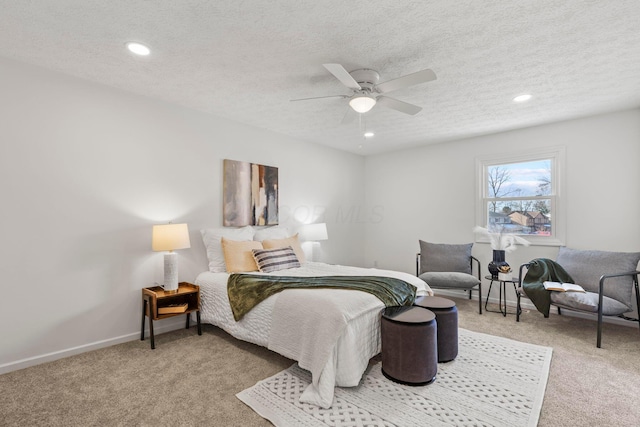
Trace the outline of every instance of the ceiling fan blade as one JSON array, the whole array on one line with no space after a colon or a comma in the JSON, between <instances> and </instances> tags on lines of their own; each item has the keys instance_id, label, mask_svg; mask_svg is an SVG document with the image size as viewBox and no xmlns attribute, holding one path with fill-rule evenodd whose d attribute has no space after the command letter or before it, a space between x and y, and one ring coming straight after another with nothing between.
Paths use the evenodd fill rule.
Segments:
<instances>
[{"instance_id":1,"label":"ceiling fan blade","mask_svg":"<svg viewBox=\"0 0 640 427\"><path fill-rule=\"evenodd\" d=\"M376 90L380 93L385 93L426 82L434 80L437 78L434 72L428 68L424 70L420 71L387 81L376 85Z\"/></svg>"},{"instance_id":2,"label":"ceiling fan blade","mask_svg":"<svg viewBox=\"0 0 640 427\"><path fill-rule=\"evenodd\" d=\"M335 97L342 98L347 98L350 96L346 95L332 95L328 96L312 97L306 98L294 99L290 100L290 102L299 101L312 100L316 99L331 98L337 98Z\"/></svg>"},{"instance_id":3,"label":"ceiling fan blade","mask_svg":"<svg viewBox=\"0 0 640 427\"><path fill-rule=\"evenodd\" d=\"M347 107L346 113L345 114L341 122L342 125L347 124L348 124L354 121L358 113L355 112L351 107Z\"/></svg>"},{"instance_id":4,"label":"ceiling fan blade","mask_svg":"<svg viewBox=\"0 0 640 427\"><path fill-rule=\"evenodd\" d=\"M412 104L401 101L396 99L383 96L379 96L377 99L377 104L382 106L396 110L410 115L414 115L421 111L422 107Z\"/></svg>"},{"instance_id":5,"label":"ceiling fan blade","mask_svg":"<svg viewBox=\"0 0 640 427\"><path fill-rule=\"evenodd\" d=\"M338 64L323 64L324 67L331 73L344 85L349 88L356 90L362 90L361 86L357 82L342 65Z\"/></svg>"}]
</instances>

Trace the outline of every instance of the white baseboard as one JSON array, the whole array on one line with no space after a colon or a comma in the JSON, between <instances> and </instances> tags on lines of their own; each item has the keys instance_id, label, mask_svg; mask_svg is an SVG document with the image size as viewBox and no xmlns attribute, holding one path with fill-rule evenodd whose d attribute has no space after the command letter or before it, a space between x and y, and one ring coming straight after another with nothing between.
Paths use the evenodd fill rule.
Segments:
<instances>
[{"instance_id":1,"label":"white baseboard","mask_svg":"<svg viewBox=\"0 0 640 427\"><path fill-rule=\"evenodd\" d=\"M0 374L2 374L18 370L82 353L107 347L125 342L132 341L140 339L140 331L79 346L71 348L36 356L0 365ZM160 325L154 322L154 335L156 335L185 327L185 323L184 318L180 317L181 321L171 321L167 320ZM149 341L148 325L145 331L145 341Z\"/></svg>"},{"instance_id":2,"label":"white baseboard","mask_svg":"<svg viewBox=\"0 0 640 427\"><path fill-rule=\"evenodd\" d=\"M562 316L574 317L592 320L597 323L597 314L592 314L574 311L567 309L562 309ZM638 327L637 323L633 321L629 321L618 317L604 316L602 322L631 327ZM468 298L468 291L460 290L447 290L437 289L437 294L439 295L461 298ZM521 307L525 316L528 310L537 310L534 304L529 299L523 298L521 301ZM507 300L507 306L515 308L517 301L513 300ZM493 304L498 304L498 298L490 297L488 301ZM557 310L553 305L551 308L550 314L557 315ZM472 299L478 301L477 292L473 292ZM483 297L483 307L486 296Z\"/></svg>"}]
</instances>

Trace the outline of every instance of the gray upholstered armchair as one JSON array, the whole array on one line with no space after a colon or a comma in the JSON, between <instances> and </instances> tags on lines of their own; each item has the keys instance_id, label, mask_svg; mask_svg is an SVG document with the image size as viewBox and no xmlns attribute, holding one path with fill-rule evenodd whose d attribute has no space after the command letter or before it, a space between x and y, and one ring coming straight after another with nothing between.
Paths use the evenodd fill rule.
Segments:
<instances>
[{"instance_id":1,"label":"gray upholstered armchair","mask_svg":"<svg viewBox=\"0 0 640 427\"><path fill-rule=\"evenodd\" d=\"M416 257L416 275L422 279L433 289L461 289L468 290L470 300L472 296L472 291L478 289L479 313L482 314L482 297L479 261L471 255L473 243L465 244L438 244L430 243L420 240L420 251ZM473 265L475 261L475 276Z\"/></svg>"},{"instance_id":2,"label":"gray upholstered armchair","mask_svg":"<svg viewBox=\"0 0 640 427\"><path fill-rule=\"evenodd\" d=\"M578 250L561 247L555 262L565 270L577 284L581 285L587 292L550 292L551 305L558 307L558 314L564 309L597 314L597 347L601 348L601 340L603 316L615 316L626 318L623 314L633 310L634 301L633 294L635 289L635 303L636 307L640 306L640 298L638 280L640 273L637 269L640 261L640 252L630 253L587 250ZM522 274L531 267L533 261L529 263L521 265L519 277L520 282L517 291L517 308L516 321L520 321L521 307L521 296L527 297L525 290L528 277ZM524 280L525 288L522 287Z\"/></svg>"}]
</instances>

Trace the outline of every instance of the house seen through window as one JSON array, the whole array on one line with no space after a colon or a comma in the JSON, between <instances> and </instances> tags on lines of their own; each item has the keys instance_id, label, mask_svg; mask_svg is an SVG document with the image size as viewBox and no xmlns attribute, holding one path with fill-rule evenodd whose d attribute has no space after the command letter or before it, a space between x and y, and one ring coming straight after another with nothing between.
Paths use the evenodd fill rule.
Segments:
<instances>
[{"instance_id":1,"label":"house seen through window","mask_svg":"<svg viewBox=\"0 0 640 427\"><path fill-rule=\"evenodd\" d=\"M519 234L551 236L553 226L553 191L552 158L534 161L488 165L486 169L486 191L487 227L492 231L500 231Z\"/></svg>"}]
</instances>

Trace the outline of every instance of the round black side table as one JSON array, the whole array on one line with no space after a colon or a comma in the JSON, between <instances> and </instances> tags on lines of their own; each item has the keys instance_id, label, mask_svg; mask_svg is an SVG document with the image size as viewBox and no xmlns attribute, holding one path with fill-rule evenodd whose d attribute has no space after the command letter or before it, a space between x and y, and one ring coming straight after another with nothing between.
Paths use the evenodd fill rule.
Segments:
<instances>
[{"instance_id":1,"label":"round black side table","mask_svg":"<svg viewBox=\"0 0 640 427\"><path fill-rule=\"evenodd\" d=\"M507 314L517 314L514 312L507 312L506 293L506 287L507 283L512 283L515 292L517 293L517 289L516 286L519 282L519 278L513 277L508 280L502 280L493 278L491 275L486 275L484 279L491 280L488 293L487 294L485 302L485 310L491 312L504 314L503 315L505 318ZM494 281L498 281L499 291L499 310L489 310L487 307L488 300L490 295L491 288Z\"/></svg>"}]
</instances>

